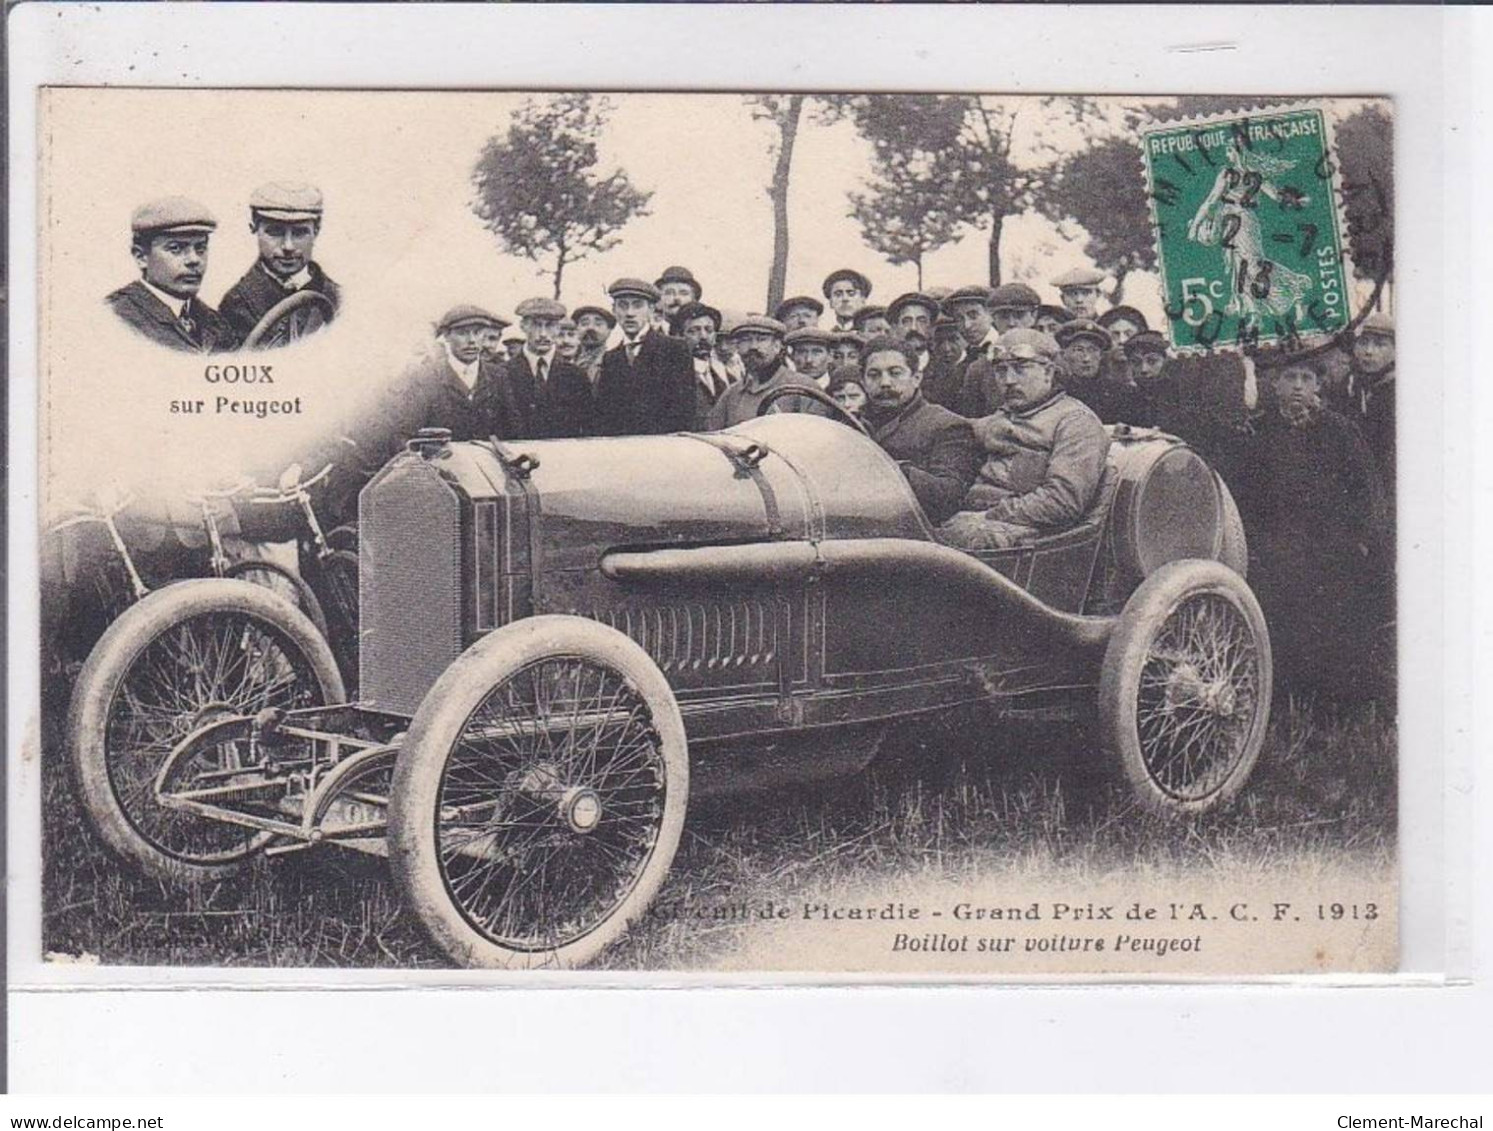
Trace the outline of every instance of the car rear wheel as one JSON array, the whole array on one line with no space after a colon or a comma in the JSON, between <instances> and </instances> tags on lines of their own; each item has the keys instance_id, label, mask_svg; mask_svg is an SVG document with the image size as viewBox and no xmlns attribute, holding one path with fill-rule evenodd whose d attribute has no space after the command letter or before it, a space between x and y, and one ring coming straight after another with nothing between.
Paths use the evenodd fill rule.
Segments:
<instances>
[{"instance_id":1,"label":"car rear wheel","mask_svg":"<svg viewBox=\"0 0 1493 1131\"><path fill-rule=\"evenodd\" d=\"M509 624L470 647L437 681L418 709L396 765L390 816L391 863L397 884L439 947L460 965L519 969L584 966L610 946L651 903L669 869L682 831L689 787L687 744L679 709L665 677L641 647L611 628L577 617L540 616Z\"/></svg>"},{"instance_id":2,"label":"car rear wheel","mask_svg":"<svg viewBox=\"0 0 1493 1131\"><path fill-rule=\"evenodd\" d=\"M1148 577L1129 599L1107 648L1100 680L1099 711L1102 738L1143 806L1168 816L1204 813L1234 797L1248 779L1265 741L1271 701L1272 666L1268 632L1259 605L1242 578L1221 562L1185 560L1169 563Z\"/></svg>"},{"instance_id":3,"label":"car rear wheel","mask_svg":"<svg viewBox=\"0 0 1493 1131\"><path fill-rule=\"evenodd\" d=\"M264 845L269 834L162 807L156 799L155 782L169 754L184 737L207 723L273 708L291 709L343 702L343 686L327 643L311 622L284 597L246 580L206 579L174 583L146 596L112 624L89 655L75 686L67 723L67 747L77 789L94 829L113 851L160 878L186 883L225 878ZM220 785L231 778L241 752L235 743L221 743L176 769L173 790L188 788L198 781Z\"/></svg>"}]
</instances>

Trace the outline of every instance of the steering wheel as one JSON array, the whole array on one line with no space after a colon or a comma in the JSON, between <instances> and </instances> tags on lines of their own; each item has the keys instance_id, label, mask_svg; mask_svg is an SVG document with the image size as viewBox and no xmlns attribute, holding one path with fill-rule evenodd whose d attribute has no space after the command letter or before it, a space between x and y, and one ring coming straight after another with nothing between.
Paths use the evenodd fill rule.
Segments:
<instances>
[{"instance_id":1,"label":"steering wheel","mask_svg":"<svg viewBox=\"0 0 1493 1131\"><path fill-rule=\"evenodd\" d=\"M827 394L816 386L785 385L770 390L764 394L758 406L756 415L759 417L767 414L771 406L784 397L797 396L812 400L830 410L834 419L854 427L868 438L873 439L867 426L860 420L848 412Z\"/></svg>"},{"instance_id":2,"label":"steering wheel","mask_svg":"<svg viewBox=\"0 0 1493 1131\"><path fill-rule=\"evenodd\" d=\"M307 289L296 292L279 301L264 314L246 337L243 346L248 349L276 348L290 344L319 330L331 320L335 312L335 307L331 299L317 291Z\"/></svg>"}]
</instances>

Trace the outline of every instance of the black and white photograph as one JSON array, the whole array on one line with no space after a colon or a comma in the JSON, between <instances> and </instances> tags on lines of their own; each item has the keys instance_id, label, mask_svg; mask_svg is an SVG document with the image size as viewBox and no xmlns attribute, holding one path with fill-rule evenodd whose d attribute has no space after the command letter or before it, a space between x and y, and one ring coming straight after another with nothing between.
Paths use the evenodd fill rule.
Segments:
<instances>
[{"instance_id":1,"label":"black and white photograph","mask_svg":"<svg viewBox=\"0 0 1493 1131\"><path fill-rule=\"evenodd\" d=\"M837 976L868 979L1193 978L1394 972L1399 963L1396 483L1395 105L1388 98L1186 94L445 92L49 87L41 99L41 951L50 967L458 971ZM227 132L236 140L209 162L188 159Z\"/></svg>"}]
</instances>

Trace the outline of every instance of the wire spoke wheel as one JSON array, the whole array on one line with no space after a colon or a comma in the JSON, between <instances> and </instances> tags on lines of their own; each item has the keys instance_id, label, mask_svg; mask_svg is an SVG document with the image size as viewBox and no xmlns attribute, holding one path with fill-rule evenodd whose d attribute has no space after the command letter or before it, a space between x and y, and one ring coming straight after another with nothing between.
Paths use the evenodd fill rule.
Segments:
<instances>
[{"instance_id":1,"label":"wire spoke wheel","mask_svg":"<svg viewBox=\"0 0 1493 1131\"><path fill-rule=\"evenodd\" d=\"M313 625L285 599L249 582L217 579L171 585L141 601L111 626L90 657L79 680L69 717L69 749L79 790L94 825L111 848L157 874L176 880L221 877L265 844L267 834L161 806L156 797L156 781L172 749L197 728L225 718L253 715L266 708L293 709L341 702L343 689L327 646ZM253 768L246 742L224 741L209 746L176 767L168 786L173 793L202 787L230 787Z\"/></svg>"},{"instance_id":2,"label":"wire spoke wheel","mask_svg":"<svg viewBox=\"0 0 1493 1131\"><path fill-rule=\"evenodd\" d=\"M570 944L606 920L631 892L653 851L664 804L666 770L646 702L618 673L575 656L532 663L492 691L469 721L442 777L437 845L444 880L455 904L478 931L499 944L525 950L553 949Z\"/></svg>"},{"instance_id":3,"label":"wire spoke wheel","mask_svg":"<svg viewBox=\"0 0 1493 1131\"><path fill-rule=\"evenodd\" d=\"M126 671L109 707L106 727L107 765L110 785L126 820L140 835L167 854L190 862L215 863L237 858L253 850L261 836L257 831L213 822L157 804L154 783L167 756L184 737L202 725L227 717L251 715L271 706L287 709L317 705L319 698L309 663L278 628L241 612L201 613L181 622L147 642ZM224 742L178 768L171 785L174 790L233 783L233 771L247 770L247 743Z\"/></svg>"},{"instance_id":4,"label":"wire spoke wheel","mask_svg":"<svg viewBox=\"0 0 1493 1131\"><path fill-rule=\"evenodd\" d=\"M475 644L437 683L418 712L396 769L391 822L392 863L402 888L439 944L464 965L524 967L582 965L616 940L651 901L670 865L683 824L688 772L683 726L667 682L644 651L613 629L573 617L537 617L513 624Z\"/></svg>"},{"instance_id":5,"label":"wire spoke wheel","mask_svg":"<svg viewBox=\"0 0 1493 1131\"><path fill-rule=\"evenodd\" d=\"M1108 645L1100 680L1100 719L1105 741L1145 806L1167 814L1195 814L1209 810L1237 793L1251 772L1263 746L1269 717L1272 674L1268 633L1259 606L1240 575L1215 561L1188 560L1171 563L1149 576L1128 601Z\"/></svg>"}]
</instances>

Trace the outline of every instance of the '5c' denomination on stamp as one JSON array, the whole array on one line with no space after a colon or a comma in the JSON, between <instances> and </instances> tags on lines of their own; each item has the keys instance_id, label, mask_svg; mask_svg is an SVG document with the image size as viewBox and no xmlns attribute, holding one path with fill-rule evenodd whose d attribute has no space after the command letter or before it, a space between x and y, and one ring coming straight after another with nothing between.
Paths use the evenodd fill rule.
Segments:
<instances>
[{"instance_id":1,"label":"'5c' denomination on stamp","mask_svg":"<svg viewBox=\"0 0 1493 1131\"><path fill-rule=\"evenodd\" d=\"M1179 351L1192 352L1223 347L1290 346L1340 333L1350 321L1340 193L1335 190L1335 165L1327 118L1319 107L1292 108L1174 122L1142 132L1142 144L1170 340Z\"/></svg>"}]
</instances>

